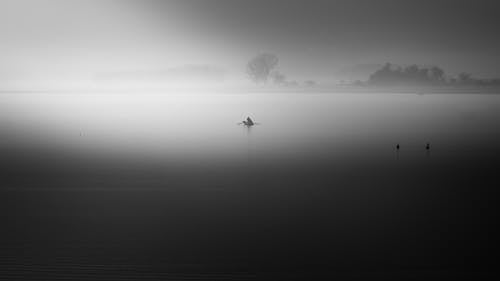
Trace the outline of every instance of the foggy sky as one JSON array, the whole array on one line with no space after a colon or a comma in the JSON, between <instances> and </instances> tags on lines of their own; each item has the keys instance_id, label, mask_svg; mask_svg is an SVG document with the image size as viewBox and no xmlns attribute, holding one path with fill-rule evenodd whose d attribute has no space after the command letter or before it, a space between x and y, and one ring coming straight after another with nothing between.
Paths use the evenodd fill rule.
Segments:
<instances>
[{"instance_id":1,"label":"foggy sky","mask_svg":"<svg viewBox=\"0 0 500 281\"><path fill-rule=\"evenodd\" d=\"M260 52L272 52L280 57L280 70L293 80L315 79L321 81L338 81L340 70L358 65L370 65L388 62L403 64L439 65L451 74L466 71L480 77L500 76L500 39L497 35L500 19L497 15L500 5L495 1L435 1L381 0L377 1L279 0L253 1L233 0L178 0L174 1L144 0L65 1L59 0L0 0L0 85L1 89L85 85L97 75L110 72L159 71L191 65L207 65L226 70L226 83L239 83L244 81L244 65L249 58Z\"/></svg>"}]
</instances>

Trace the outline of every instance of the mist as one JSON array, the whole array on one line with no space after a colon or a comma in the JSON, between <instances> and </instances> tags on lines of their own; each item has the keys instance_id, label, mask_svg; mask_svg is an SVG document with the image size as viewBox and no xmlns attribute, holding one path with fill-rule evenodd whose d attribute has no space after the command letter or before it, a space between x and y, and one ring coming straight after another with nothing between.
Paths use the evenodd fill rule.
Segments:
<instances>
[{"instance_id":1,"label":"mist","mask_svg":"<svg viewBox=\"0 0 500 281\"><path fill-rule=\"evenodd\" d=\"M498 1L322 0L165 0L0 0L0 229L0 280L456 280L461 278L497 280L498 164L500 160L500 49Z\"/></svg>"},{"instance_id":2,"label":"mist","mask_svg":"<svg viewBox=\"0 0 500 281\"><path fill-rule=\"evenodd\" d=\"M402 65L438 65L454 76L463 71L484 78L500 77L498 49L500 43L496 35L498 20L494 12L498 7L495 1L482 1L472 4L467 1L434 1L430 2L400 1L313 1L230 1L220 0L198 1L75 1L44 0L40 1L6 1L1 2L0 31L3 43L0 47L0 89L5 90L97 89L106 88L93 78L108 73L155 73L183 67L187 65L209 65L226 71L225 82L234 87L249 87L244 68L250 58L262 52L274 53L281 59L280 70L292 81L314 80L326 84L334 84L346 78L338 72L354 65L383 64L387 62ZM168 77L163 77L165 84L169 84Z\"/></svg>"}]
</instances>

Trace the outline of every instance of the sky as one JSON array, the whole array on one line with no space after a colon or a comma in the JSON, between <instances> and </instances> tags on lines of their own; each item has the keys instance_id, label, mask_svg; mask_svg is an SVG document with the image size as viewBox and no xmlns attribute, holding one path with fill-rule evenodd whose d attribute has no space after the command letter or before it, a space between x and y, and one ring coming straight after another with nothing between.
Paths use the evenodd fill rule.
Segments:
<instances>
[{"instance_id":1,"label":"sky","mask_svg":"<svg viewBox=\"0 0 500 281\"><path fill-rule=\"evenodd\" d=\"M250 83L245 75L245 65L250 58L262 52L275 53L280 59L279 70L291 79L299 81L310 79L325 83L335 83L342 79L361 78L378 65L387 62L403 65L412 64L442 66L450 76L465 71L479 77L500 77L500 38L497 34L500 24L499 1L430 0L426 1L392 0L251 0L166 0L0 0L0 89L43 89L77 87L98 87L111 82L120 83L120 78L140 77L136 80L176 85L195 84L201 85Z\"/></svg>"}]
</instances>

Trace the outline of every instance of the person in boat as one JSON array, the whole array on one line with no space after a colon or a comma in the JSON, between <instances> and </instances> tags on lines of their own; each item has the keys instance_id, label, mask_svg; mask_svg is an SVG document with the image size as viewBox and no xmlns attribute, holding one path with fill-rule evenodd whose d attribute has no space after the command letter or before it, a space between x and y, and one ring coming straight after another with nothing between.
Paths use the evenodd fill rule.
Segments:
<instances>
[{"instance_id":1,"label":"person in boat","mask_svg":"<svg viewBox=\"0 0 500 281\"><path fill-rule=\"evenodd\" d=\"M255 125L255 124L251 118L250 117L246 117L248 118L244 121L242 123L247 126L251 126Z\"/></svg>"}]
</instances>

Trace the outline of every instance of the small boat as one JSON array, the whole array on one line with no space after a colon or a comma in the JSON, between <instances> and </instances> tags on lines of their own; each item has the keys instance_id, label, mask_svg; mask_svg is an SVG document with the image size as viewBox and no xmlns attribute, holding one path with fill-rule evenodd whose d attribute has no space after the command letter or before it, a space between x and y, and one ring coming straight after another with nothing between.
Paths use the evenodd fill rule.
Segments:
<instances>
[{"instance_id":1,"label":"small boat","mask_svg":"<svg viewBox=\"0 0 500 281\"><path fill-rule=\"evenodd\" d=\"M251 118L249 117L247 117L247 119L243 121L242 120L242 124L249 127L255 125L255 124Z\"/></svg>"}]
</instances>

